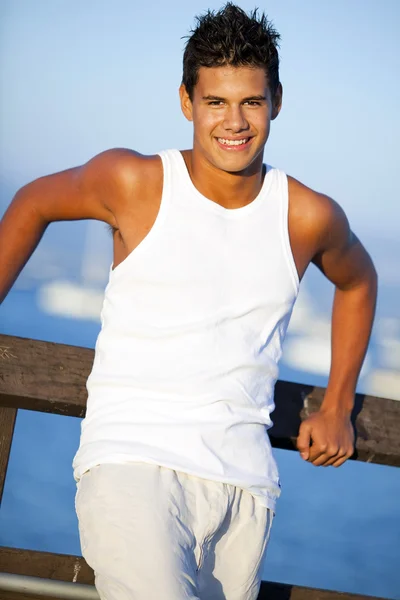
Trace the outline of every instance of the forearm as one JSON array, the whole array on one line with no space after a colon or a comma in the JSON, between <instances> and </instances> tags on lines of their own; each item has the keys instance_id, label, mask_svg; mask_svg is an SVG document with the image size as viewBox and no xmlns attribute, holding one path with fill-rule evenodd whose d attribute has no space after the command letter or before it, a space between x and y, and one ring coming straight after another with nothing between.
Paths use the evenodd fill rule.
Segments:
<instances>
[{"instance_id":1,"label":"forearm","mask_svg":"<svg viewBox=\"0 0 400 600\"><path fill-rule=\"evenodd\" d=\"M377 291L377 276L372 264L363 282L352 288L344 289L336 288L334 300L332 319L332 354L330 376L324 401L322 407L326 409L333 409L350 413L353 407L356 385L369 342L375 311Z\"/></svg>"},{"instance_id":2,"label":"forearm","mask_svg":"<svg viewBox=\"0 0 400 600\"><path fill-rule=\"evenodd\" d=\"M22 188L16 195L0 222L0 303L3 301L24 266L38 244L48 224L48 223L37 210L34 204L29 202L29 192L27 188Z\"/></svg>"}]
</instances>

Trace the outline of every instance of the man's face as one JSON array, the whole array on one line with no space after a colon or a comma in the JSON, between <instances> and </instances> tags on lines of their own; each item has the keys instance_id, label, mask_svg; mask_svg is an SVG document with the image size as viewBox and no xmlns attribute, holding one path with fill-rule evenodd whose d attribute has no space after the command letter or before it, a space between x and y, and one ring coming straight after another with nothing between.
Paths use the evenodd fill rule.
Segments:
<instances>
[{"instance_id":1,"label":"man's face","mask_svg":"<svg viewBox=\"0 0 400 600\"><path fill-rule=\"evenodd\" d=\"M229 172L238 172L246 170L250 165L261 169L263 157L263 150L269 134L270 122L279 114L281 90L272 100L264 68L259 68L223 66L224 67L200 68L198 81L194 89L192 102L183 85L180 90L182 109L186 117L194 123L194 150L201 153L204 158L216 168Z\"/></svg>"}]
</instances>

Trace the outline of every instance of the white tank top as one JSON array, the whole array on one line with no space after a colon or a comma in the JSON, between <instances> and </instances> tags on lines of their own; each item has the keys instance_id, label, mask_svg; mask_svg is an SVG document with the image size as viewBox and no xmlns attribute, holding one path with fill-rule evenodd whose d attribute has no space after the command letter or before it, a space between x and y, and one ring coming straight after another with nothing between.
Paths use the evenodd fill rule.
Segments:
<instances>
[{"instance_id":1,"label":"white tank top","mask_svg":"<svg viewBox=\"0 0 400 600\"><path fill-rule=\"evenodd\" d=\"M161 205L155 224L144 239L123 262L110 272L101 317L102 328L96 344L94 365L87 384L88 391L87 414L82 423L80 447L74 459L74 476L77 481L85 471L98 464L137 461L156 464L204 478L231 484L247 490L273 511L280 492L279 479L267 432L271 424L270 414L274 408L273 395L284 338L298 289L298 277L290 247L288 231L288 187L286 174L268 166L261 190L254 201L244 207L227 209L206 198L194 187L181 154L177 149L160 152L164 174Z\"/></svg>"}]
</instances>

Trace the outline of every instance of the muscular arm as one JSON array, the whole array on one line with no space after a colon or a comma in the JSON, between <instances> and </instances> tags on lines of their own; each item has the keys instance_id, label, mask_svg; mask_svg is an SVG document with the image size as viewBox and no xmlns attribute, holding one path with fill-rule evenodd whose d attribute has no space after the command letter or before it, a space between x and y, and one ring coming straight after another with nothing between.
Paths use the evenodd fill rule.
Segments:
<instances>
[{"instance_id":1,"label":"muscular arm","mask_svg":"<svg viewBox=\"0 0 400 600\"><path fill-rule=\"evenodd\" d=\"M303 422L298 436L298 447L303 458L318 466L340 466L353 452L354 436L350 418L354 402L355 388L367 348L374 316L377 290L377 275L369 255L351 230L343 210L330 198L312 191L293 180L291 184L295 204L293 229L294 251L300 273L304 272L307 264L312 261L335 286L335 292L332 319L332 353L330 374L326 393L320 411Z\"/></svg>"},{"instance_id":2,"label":"muscular arm","mask_svg":"<svg viewBox=\"0 0 400 600\"><path fill-rule=\"evenodd\" d=\"M356 384L366 352L370 336L375 310L377 291L377 276L370 257L356 236L351 231L342 209L331 200L326 210L324 226L321 232L321 245L313 261L321 271L335 286L335 292L332 319L332 359L328 386L323 407L350 413L353 407Z\"/></svg>"},{"instance_id":3,"label":"muscular arm","mask_svg":"<svg viewBox=\"0 0 400 600\"><path fill-rule=\"evenodd\" d=\"M54 221L92 219L103 221L116 228L117 224L119 206L135 184L135 171L139 172L137 162L141 160L136 154L127 150L110 150L97 156L84 165L38 179L20 189L14 198L0 223L0 303L4 299L10 289L39 242L49 223Z\"/></svg>"}]
</instances>

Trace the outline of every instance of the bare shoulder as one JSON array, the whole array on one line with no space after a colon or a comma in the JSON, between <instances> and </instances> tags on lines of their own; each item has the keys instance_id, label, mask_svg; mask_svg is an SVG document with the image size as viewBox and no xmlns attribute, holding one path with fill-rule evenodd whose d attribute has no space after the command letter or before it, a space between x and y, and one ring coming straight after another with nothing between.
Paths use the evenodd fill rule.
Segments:
<instances>
[{"instance_id":1,"label":"bare shoulder","mask_svg":"<svg viewBox=\"0 0 400 600\"><path fill-rule=\"evenodd\" d=\"M294 259L300 279L301 279L311 261L319 267L321 262L321 256L328 251L345 252L354 242L354 238L344 211L337 202L325 194L317 192L292 177L288 177L289 203L289 236Z\"/></svg>"},{"instance_id":2,"label":"bare shoulder","mask_svg":"<svg viewBox=\"0 0 400 600\"><path fill-rule=\"evenodd\" d=\"M12 205L24 206L24 210L32 210L46 222L89 219L104 221L114 228L117 224L118 216L128 201L134 202L136 198L144 198L144 191L150 193L156 189L162 189L162 171L161 158L157 156L145 156L128 149L112 149L98 154L82 165L41 177L27 184L17 192Z\"/></svg>"},{"instance_id":3,"label":"bare shoulder","mask_svg":"<svg viewBox=\"0 0 400 600\"><path fill-rule=\"evenodd\" d=\"M346 216L340 205L327 195L316 192L290 177L289 182L289 231L293 254L301 278L309 263L313 262L328 279L341 289L347 289L376 279L376 274L371 258L358 238L351 230Z\"/></svg>"},{"instance_id":4,"label":"bare shoulder","mask_svg":"<svg viewBox=\"0 0 400 600\"><path fill-rule=\"evenodd\" d=\"M316 191L308 187L294 178L289 176L288 178L289 198L289 216L291 232L295 236L299 236L303 238L308 238L311 244L315 244L315 251L320 251L328 244L335 241L339 244L341 239L344 242L348 239L350 232L348 221L346 215L341 207L337 202L327 195Z\"/></svg>"},{"instance_id":5,"label":"bare shoulder","mask_svg":"<svg viewBox=\"0 0 400 600\"><path fill-rule=\"evenodd\" d=\"M150 183L155 180L162 178L162 165L160 155L144 155L132 150L124 148L114 148L103 152L97 155L88 162L83 167L89 175L100 179L105 183L121 189L121 191L138 191L141 187Z\"/></svg>"},{"instance_id":6,"label":"bare shoulder","mask_svg":"<svg viewBox=\"0 0 400 600\"><path fill-rule=\"evenodd\" d=\"M144 155L134 150L125 148L112 148L104 151L98 154L88 162L99 168L105 168L117 173L134 175L139 176L142 169L153 169L162 163L159 155Z\"/></svg>"},{"instance_id":7,"label":"bare shoulder","mask_svg":"<svg viewBox=\"0 0 400 600\"><path fill-rule=\"evenodd\" d=\"M125 220L127 213L140 208L144 204L148 205L160 198L162 193L163 171L161 157L157 155L147 156L126 148L113 148L98 154L81 167L80 177L82 182L82 187L90 188L96 197L101 199L104 208L111 217L108 222L115 229L119 229L121 223Z\"/></svg>"}]
</instances>

